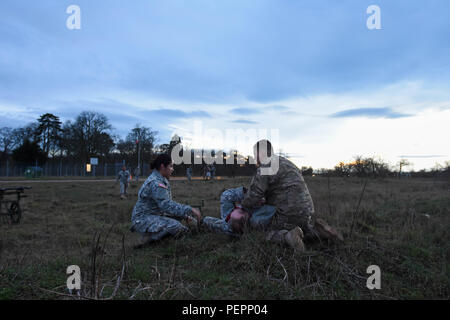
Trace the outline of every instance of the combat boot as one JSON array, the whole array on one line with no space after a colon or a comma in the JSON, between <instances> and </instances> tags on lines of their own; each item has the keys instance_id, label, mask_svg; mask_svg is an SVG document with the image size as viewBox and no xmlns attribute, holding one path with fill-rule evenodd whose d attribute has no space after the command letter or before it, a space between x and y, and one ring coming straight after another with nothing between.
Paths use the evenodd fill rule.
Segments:
<instances>
[{"instance_id":1,"label":"combat boot","mask_svg":"<svg viewBox=\"0 0 450 320\"><path fill-rule=\"evenodd\" d=\"M298 252L302 252L306 250L303 241L303 232L300 227L296 227L289 231L285 230L271 231L266 238L266 240L273 242L281 243L286 244Z\"/></svg>"},{"instance_id":2,"label":"combat boot","mask_svg":"<svg viewBox=\"0 0 450 320\"><path fill-rule=\"evenodd\" d=\"M137 245L134 246L134 249L141 249L157 241L152 240L150 235L148 234L144 234L146 235L141 235L140 241L139 241Z\"/></svg>"},{"instance_id":3,"label":"combat boot","mask_svg":"<svg viewBox=\"0 0 450 320\"><path fill-rule=\"evenodd\" d=\"M314 229L318 233L321 238L331 240L335 242L343 242L344 240L342 234L327 224L323 219L319 218L317 218L315 222Z\"/></svg>"},{"instance_id":4,"label":"combat boot","mask_svg":"<svg viewBox=\"0 0 450 320\"><path fill-rule=\"evenodd\" d=\"M284 237L285 242L296 251L300 252L304 252L305 251L305 247L303 241L304 234L301 228L298 226L286 233Z\"/></svg>"}]
</instances>

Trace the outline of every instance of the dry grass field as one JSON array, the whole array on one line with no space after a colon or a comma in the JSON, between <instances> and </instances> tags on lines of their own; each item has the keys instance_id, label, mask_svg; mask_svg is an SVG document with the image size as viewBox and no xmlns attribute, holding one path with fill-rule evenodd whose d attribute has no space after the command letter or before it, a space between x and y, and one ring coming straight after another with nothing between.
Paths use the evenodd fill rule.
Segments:
<instances>
[{"instance_id":1,"label":"dry grass field","mask_svg":"<svg viewBox=\"0 0 450 320\"><path fill-rule=\"evenodd\" d=\"M297 255L289 248L265 242L263 232L251 232L237 241L222 235L199 232L180 239L169 239L140 250L132 249L139 237L129 231L131 213L140 186L132 183L128 200L120 200L116 183L110 181L96 182L32 183L23 202L24 213L20 224L10 226L4 218L0 226L0 299L132 299L422 299L450 299L449 249L450 203L450 182L427 179L369 179L359 206L364 180L353 178L339 178L311 177L306 179L315 203L317 214L342 231L346 240L344 244L337 246L326 243L307 244L307 252ZM204 199L203 215L219 216L219 196L224 189L250 183L250 177L212 181L171 181L175 200L183 203L198 204ZM66 267L77 264L81 268L82 288L78 295L71 296L66 287ZM366 286L367 275L366 270L369 265L378 265L381 270L381 290L369 290ZM0 183L0 187L12 186Z\"/></svg>"}]
</instances>

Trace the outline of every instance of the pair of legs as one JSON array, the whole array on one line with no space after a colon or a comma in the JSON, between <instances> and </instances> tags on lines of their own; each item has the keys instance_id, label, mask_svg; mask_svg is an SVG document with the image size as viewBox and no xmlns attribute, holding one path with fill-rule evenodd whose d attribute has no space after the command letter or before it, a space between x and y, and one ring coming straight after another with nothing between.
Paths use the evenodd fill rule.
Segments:
<instances>
[{"instance_id":1,"label":"pair of legs","mask_svg":"<svg viewBox=\"0 0 450 320\"><path fill-rule=\"evenodd\" d=\"M190 229L183 225L176 219L158 215L149 214L135 219L132 223L131 231L135 231L141 234L143 238L142 245L151 242L157 241L162 239L167 236L179 236L185 233Z\"/></svg>"},{"instance_id":2,"label":"pair of legs","mask_svg":"<svg viewBox=\"0 0 450 320\"><path fill-rule=\"evenodd\" d=\"M125 197L126 193L127 195L128 183L126 183L120 182L120 193L122 198Z\"/></svg>"},{"instance_id":3,"label":"pair of legs","mask_svg":"<svg viewBox=\"0 0 450 320\"><path fill-rule=\"evenodd\" d=\"M266 205L251 210L250 217L242 214L244 212L238 210L234 212L235 208L234 203L242 200L244 193L243 187L239 188L229 189L222 193L220 201L220 212L221 216L220 218L208 217L203 218L202 223L202 227L212 232L226 234L237 238L242 231L242 225L246 224L252 228L267 228L270 224L272 219L276 212L276 208L272 206ZM231 214L230 216L227 222L227 217ZM246 221L239 221L243 219Z\"/></svg>"},{"instance_id":4,"label":"pair of legs","mask_svg":"<svg viewBox=\"0 0 450 320\"><path fill-rule=\"evenodd\" d=\"M276 207L265 205L252 210L248 225L253 228L272 229L267 235L267 240L287 244L297 250L302 251L304 250L303 240L310 241L315 241L323 239L336 239L343 241L342 236L321 219L313 221L311 211L306 207L304 212L296 213L292 215L276 215ZM205 217L202 224L204 228L212 232L226 234L233 236L239 236L238 228L234 227L240 225L239 221L233 220L233 214L228 222L226 218L231 212L236 213L234 203L242 200L244 193L243 188L227 189L222 193L220 206L221 218ZM236 216L238 220L244 218L238 212Z\"/></svg>"}]
</instances>

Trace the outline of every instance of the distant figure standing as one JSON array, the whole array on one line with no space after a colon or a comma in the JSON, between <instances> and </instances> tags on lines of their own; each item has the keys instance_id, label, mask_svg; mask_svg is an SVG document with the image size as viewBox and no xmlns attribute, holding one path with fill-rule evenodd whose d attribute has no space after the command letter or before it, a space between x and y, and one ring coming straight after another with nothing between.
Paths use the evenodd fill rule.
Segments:
<instances>
[{"instance_id":1,"label":"distant figure standing","mask_svg":"<svg viewBox=\"0 0 450 320\"><path fill-rule=\"evenodd\" d=\"M140 182L139 181L140 168L138 167L136 167L135 171L134 169L134 174L136 182Z\"/></svg>"},{"instance_id":2,"label":"distant figure standing","mask_svg":"<svg viewBox=\"0 0 450 320\"><path fill-rule=\"evenodd\" d=\"M210 176L209 167L206 165L204 165L202 171L203 169L202 176L203 174L203 179L206 180L208 179L208 176Z\"/></svg>"},{"instance_id":3,"label":"distant figure standing","mask_svg":"<svg viewBox=\"0 0 450 320\"><path fill-rule=\"evenodd\" d=\"M210 180L211 178L211 170L209 165L205 167L207 168L206 169L205 180Z\"/></svg>"},{"instance_id":4,"label":"distant figure standing","mask_svg":"<svg viewBox=\"0 0 450 320\"><path fill-rule=\"evenodd\" d=\"M216 175L216 168L212 163L211 167L210 172L211 170L211 179L214 179Z\"/></svg>"},{"instance_id":5,"label":"distant figure standing","mask_svg":"<svg viewBox=\"0 0 450 320\"><path fill-rule=\"evenodd\" d=\"M188 168L187 166L186 173L189 183L191 181L192 177L192 167L189 166Z\"/></svg>"},{"instance_id":6,"label":"distant figure standing","mask_svg":"<svg viewBox=\"0 0 450 320\"><path fill-rule=\"evenodd\" d=\"M120 191L121 199L126 199L127 190L130 178L130 173L127 169L126 171L126 166L123 166L121 171L119 171L116 181L119 182L120 182Z\"/></svg>"}]
</instances>

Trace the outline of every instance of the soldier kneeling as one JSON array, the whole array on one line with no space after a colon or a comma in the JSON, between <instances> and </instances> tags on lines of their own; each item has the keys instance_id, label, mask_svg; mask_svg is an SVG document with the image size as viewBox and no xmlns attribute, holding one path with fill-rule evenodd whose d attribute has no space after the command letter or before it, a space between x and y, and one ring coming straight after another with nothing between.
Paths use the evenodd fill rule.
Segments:
<instances>
[{"instance_id":1,"label":"soldier kneeling","mask_svg":"<svg viewBox=\"0 0 450 320\"><path fill-rule=\"evenodd\" d=\"M166 154L160 154L151 165L152 173L143 184L138 194L138 200L133 210L131 220L132 224L131 231L138 231L142 236L141 244L137 246L139 248L151 242L157 241L167 236L179 236L190 230L185 226L181 224L180 220L194 220L198 221L202 218L199 210L173 201L169 179L173 171L173 166L171 157Z\"/></svg>"}]
</instances>

